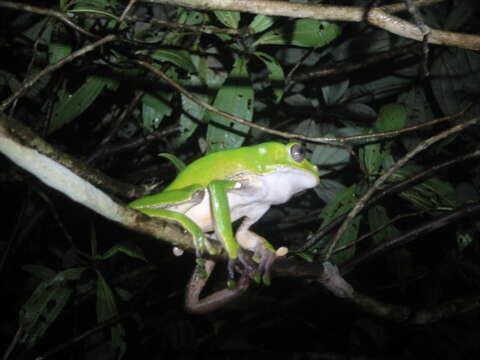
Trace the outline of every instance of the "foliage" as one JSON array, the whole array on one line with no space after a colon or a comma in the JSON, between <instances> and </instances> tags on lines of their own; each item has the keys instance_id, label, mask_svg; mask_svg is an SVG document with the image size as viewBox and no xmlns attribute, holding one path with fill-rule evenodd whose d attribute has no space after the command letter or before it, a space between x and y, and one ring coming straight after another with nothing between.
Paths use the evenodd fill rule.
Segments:
<instances>
[{"instance_id":1,"label":"foliage","mask_svg":"<svg viewBox=\"0 0 480 360\"><path fill-rule=\"evenodd\" d=\"M286 245L296 260L321 263L335 232L328 230L331 223L351 210L379 176L419 144L460 120L422 127L433 119L456 114L471 104L470 114L479 114L480 54L469 50L430 46L429 77L422 77L422 58L412 51L389 57L396 49L413 47L411 41L366 25L267 16L227 11L200 11L158 4L138 3L126 17L121 18L126 1L106 0L64 0L35 4L61 12L85 30L100 37L113 32L119 39L80 57L37 81L11 109L11 114L72 156L91 160L90 164L110 176L133 183L168 182L189 162L209 152L267 141L287 141L229 119L199 104L137 64L138 59L152 64L198 99L248 122L287 133L312 137L335 137L338 141L306 142L307 156L319 167L322 182L314 191L271 211L257 228L277 246ZM170 250L157 243L136 245L122 240L137 237L64 200L1 159L4 203L9 205L4 225L2 276L1 294L8 303L2 329L12 339L15 327L21 329L19 341L36 356L92 327L106 326L107 332L98 331L86 338L91 349L81 349L83 357L102 355L101 343L108 347L109 358L126 358L131 354L154 357L166 351L199 349L326 350L319 340L327 330L342 331L342 339L334 339L334 350L342 353L347 342L350 353L373 354L383 357L401 352L419 353L414 341L399 345L388 340L402 338L407 330L389 327L380 340L376 334L389 326L357 313L345 320L333 301L313 292L305 283L285 284L275 278L270 289L254 289L248 296L249 302L202 320L187 317L182 311L182 291L194 260L171 259ZM384 286L380 297L425 308L456 296L479 292L478 257L478 216L452 224L369 263L356 279L365 292ZM340 266L412 229L479 200L480 176L478 165L466 161L432 174L371 205L353 221L336 245L331 260ZM2 13L0 92L2 100L22 87L23 81L95 40L55 18L1 7ZM397 171L377 190L384 191L437 165L478 149L478 127L434 144ZM472 2L449 1L422 9L422 16L433 26L460 32L479 33ZM345 65L363 62L383 52L385 59L352 71ZM87 256L87 237L98 239L101 255L94 245ZM432 343L440 330L428 328L423 335ZM362 134L373 136L344 143L340 138ZM326 318L324 302L335 309L336 318ZM173 134L157 136L173 125L177 129ZM395 134L397 130L417 126L410 132ZM475 345L461 343L467 353ZM273 333L274 340L264 339L265 332ZM364 6L370 1L349 1ZM458 339L462 331L447 336ZM461 330L468 334L469 322ZM130 321L121 323L123 313ZM147 260L159 267L146 266ZM330 69L333 75L321 73Z\"/></svg>"}]
</instances>

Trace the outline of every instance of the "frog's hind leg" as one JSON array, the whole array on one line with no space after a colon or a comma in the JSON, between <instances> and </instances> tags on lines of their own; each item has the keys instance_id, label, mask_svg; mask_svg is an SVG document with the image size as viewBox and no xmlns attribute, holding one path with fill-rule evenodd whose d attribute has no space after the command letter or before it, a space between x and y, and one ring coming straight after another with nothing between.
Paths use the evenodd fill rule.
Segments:
<instances>
[{"instance_id":1,"label":"frog's hind leg","mask_svg":"<svg viewBox=\"0 0 480 360\"><path fill-rule=\"evenodd\" d=\"M257 271L257 276L260 277L264 284L269 285L270 281L271 268L277 256L284 256L288 251L286 248L281 248L277 252L274 248L265 238L249 230L250 226L257 220L246 217L238 229L236 235L236 239L242 248L253 252L253 260L258 263Z\"/></svg>"}]
</instances>

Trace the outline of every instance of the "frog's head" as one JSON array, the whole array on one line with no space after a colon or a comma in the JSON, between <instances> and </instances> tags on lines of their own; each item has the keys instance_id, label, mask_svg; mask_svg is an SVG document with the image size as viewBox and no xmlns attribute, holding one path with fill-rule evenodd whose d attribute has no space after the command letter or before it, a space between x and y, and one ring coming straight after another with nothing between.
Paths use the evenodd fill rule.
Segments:
<instances>
[{"instance_id":1,"label":"frog's head","mask_svg":"<svg viewBox=\"0 0 480 360\"><path fill-rule=\"evenodd\" d=\"M292 195L301 191L317 186L319 182L318 168L306 159L305 155L305 151L301 144L293 142L294 143L283 144L275 142L270 142L257 145L257 156L262 165L265 178L270 186L277 189L281 193L286 194L277 198L283 200L279 203L287 201Z\"/></svg>"},{"instance_id":2,"label":"frog's head","mask_svg":"<svg viewBox=\"0 0 480 360\"><path fill-rule=\"evenodd\" d=\"M306 171L318 179L318 168L306 159L304 147L300 144L295 142L285 144L274 142L262 143L264 144L257 145L257 149L259 156L264 162L267 172L275 170L282 167L290 167Z\"/></svg>"}]
</instances>

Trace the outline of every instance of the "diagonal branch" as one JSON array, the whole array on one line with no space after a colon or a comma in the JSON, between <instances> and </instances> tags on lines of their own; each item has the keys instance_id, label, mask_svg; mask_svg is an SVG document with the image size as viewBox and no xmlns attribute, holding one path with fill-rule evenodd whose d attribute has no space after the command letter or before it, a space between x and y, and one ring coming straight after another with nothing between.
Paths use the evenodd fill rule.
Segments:
<instances>
[{"instance_id":1,"label":"diagonal branch","mask_svg":"<svg viewBox=\"0 0 480 360\"><path fill-rule=\"evenodd\" d=\"M468 127L473 125L480 121L479 116L454 126L436 135L429 138L421 143L402 158L391 166L387 171L376 180L372 186L359 200L353 209L349 213L347 217L338 230L327 248L325 255L325 259L328 260L341 237L350 225L355 217L359 214L366 205L368 201L386 180L394 173L403 166L411 159L415 156L435 143L451 135L464 130Z\"/></svg>"}]
</instances>

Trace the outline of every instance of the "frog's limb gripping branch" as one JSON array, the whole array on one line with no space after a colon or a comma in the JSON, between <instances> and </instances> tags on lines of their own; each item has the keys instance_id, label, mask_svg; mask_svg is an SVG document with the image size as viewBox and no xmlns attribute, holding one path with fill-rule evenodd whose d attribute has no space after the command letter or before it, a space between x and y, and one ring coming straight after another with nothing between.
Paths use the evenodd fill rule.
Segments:
<instances>
[{"instance_id":1,"label":"frog's limb gripping branch","mask_svg":"<svg viewBox=\"0 0 480 360\"><path fill-rule=\"evenodd\" d=\"M227 288L219 291L200 299L201 292L207 281L215 266L215 260L206 259L201 270L197 267L192 275L187 287L185 302L185 309L190 313L199 315L207 313L218 309L229 303L237 298L241 295L248 289L250 281L247 272L243 273L236 287L232 289Z\"/></svg>"},{"instance_id":2,"label":"frog's limb gripping branch","mask_svg":"<svg viewBox=\"0 0 480 360\"><path fill-rule=\"evenodd\" d=\"M355 291L351 285L341 276L338 267L329 262L323 262L323 273L317 280L334 295L354 304L364 311L377 316L401 322L407 320L411 314L411 310L405 307L383 303L373 298Z\"/></svg>"},{"instance_id":3,"label":"frog's limb gripping branch","mask_svg":"<svg viewBox=\"0 0 480 360\"><path fill-rule=\"evenodd\" d=\"M350 298L354 295L354 290L352 286L347 282L343 278L340 274L338 267L329 262L323 262L324 270L320 277L318 279L319 282L332 293L336 296L342 298Z\"/></svg>"}]
</instances>

